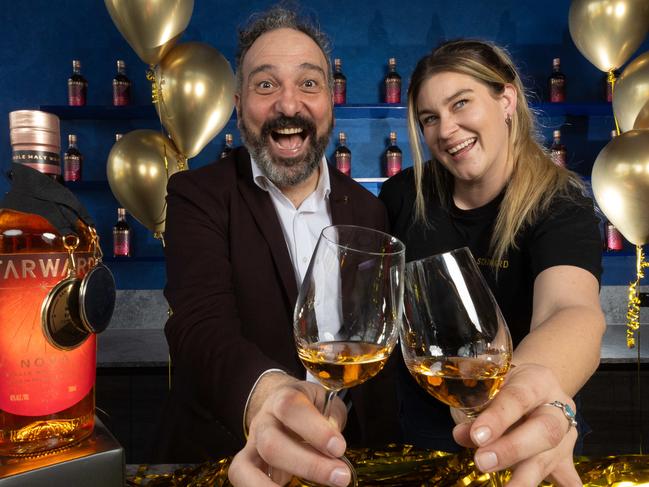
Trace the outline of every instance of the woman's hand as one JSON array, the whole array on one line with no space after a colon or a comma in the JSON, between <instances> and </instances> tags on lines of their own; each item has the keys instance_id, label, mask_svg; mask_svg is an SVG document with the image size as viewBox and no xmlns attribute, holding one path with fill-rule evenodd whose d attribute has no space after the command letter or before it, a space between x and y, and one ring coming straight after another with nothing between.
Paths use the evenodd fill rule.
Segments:
<instances>
[{"instance_id":1,"label":"woman's hand","mask_svg":"<svg viewBox=\"0 0 649 487\"><path fill-rule=\"evenodd\" d=\"M297 381L274 390L265 400L250 423L249 435L246 445L234 458L228 472L230 482L236 487L271 487L275 485L286 485L294 475L323 485L346 486L351 478L347 465L337 458L344 454L346 447L345 439L340 432L346 421L346 409L343 402L336 397L332 401L329 420L320 413L324 402L325 392L321 386L303 381Z\"/></svg>"},{"instance_id":2,"label":"woman's hand","mask_svg":"<svg viewBox=\"0 0 649 487\"><path fill-rule=\"evenodd\" d=\"M571 398L562 391L557 379L550 369L536 364L522 364L511 370L502 389L488 406L473 423L463 423L455 427L453 433L456 441L464 447L478 448L475 454L476 465L481 471L488 472L510 468L514 471L508 487L528 486L537 487L546 477L558 486L583 486L574 466L573 451L577 436L576 429L560 408L547 404L556 401L569 405L574 412L575 406Z\"/></svg>"}]
</instances>

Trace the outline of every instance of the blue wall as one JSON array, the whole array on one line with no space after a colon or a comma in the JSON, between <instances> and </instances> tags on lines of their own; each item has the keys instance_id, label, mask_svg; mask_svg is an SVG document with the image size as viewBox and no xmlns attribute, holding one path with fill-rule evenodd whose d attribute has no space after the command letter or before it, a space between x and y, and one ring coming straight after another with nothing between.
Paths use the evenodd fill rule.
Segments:
<instances>
[{"instance_id":1,"label":"blue wall","mask_svg":"<svg viewBox=\"0 0 649 487\"><path fill-rule=\"evenodd\" d=\"M396 57L399 71L404 80L404 95L409 74L417 60L441 40L465 36L491 39L508 48L524 75L533 100L544 101L553 57L560 57L568 82L568 102L599 102L603 100L604 76L578 52L570 37L567 24L569 0L546 2L522 0L448 2L439 0L419 0L400 3L386 0L345 2L334 0L303 1L304 10L318 18L321 28L331 36L333 57L341 57L348 82L347 102L370 104L380 102L380 88L388 57ZM1 3L2 41L0 45L0 145L3 157L3 173L9 166L8 112L16 109L37 108L41 105L65 105L67 101L67 82L73 58L82 60L82 70L89 83L88 105L109 105L116 59L124 59L134 86L134 105L150 104L150 87L145 78L146 67L117 32L101 0L27 0ZM267 1L196 0L191 21L182 39L207 42L221 51L233 64L236 45L236 30L252 12L263 9L272 3ZM381 176L380 159L389 130L397 130L406 166L411 164L404 119L390 118L378 121L366 119L338 120L335 133L345 129L353 155L353 174L356 178ZM542 134L549 140L553 128L561 128L572 168L588 177L595 156L608 140L613 121L611 116L585 117L559 117L543 118ZM124 133L137 128L159 129L158 121L152 119L125 121L63 121L62 138L65 151L67 133L77 133L81 151L85 154L84 180L105 181L105 162L116 132ZM129 220L136 231L134 244L137 254L149 258L144 263L113 263L120 288L158 288L164 285L164 272L159 243L134 220ZM110 250L111 228L116 218L117 204L107 186L97 185L77 192L98 222L105 250ZM605 284L622 284L629 280L633 270L620 259L605 276ZM211 162L220 152L223 138L221 133L200 155L190 161L191 168ZM0 191L5 192L9 182L0 177ZM649 43L645 42L637 53L647 50ZM234 123L224 129L234 131ZM327 153L333 152L333 142Z\"/></svg>"}]
</instances>

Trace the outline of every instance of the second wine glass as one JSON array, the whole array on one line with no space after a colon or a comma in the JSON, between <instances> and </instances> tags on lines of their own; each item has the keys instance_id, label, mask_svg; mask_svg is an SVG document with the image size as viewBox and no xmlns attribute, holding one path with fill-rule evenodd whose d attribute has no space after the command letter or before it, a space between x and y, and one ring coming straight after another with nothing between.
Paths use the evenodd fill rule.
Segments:
<instances>
[{"instance_id":1,"label":"second wine glass","mask_svg":"<svg viewBox=\"0 0 649 487\"><path fill-rule=\"evenodd\" d=\"M418 384L434 397L446 404L463 412L472 420L486 407L499 391L511 366L512 342L508 328L497 303L482 275L469 249L465 247L411 262L406 265L406 276L404 302L405 316L401 330L401 345L405 363L410 373ZM499 473L491 473L490 479L493 486L501 485Z\"/></svg>"},{"instance_id":2,"label":"second wine glass","mask_svg":"<svg viewBox=\"0 0 649 487\"><path fill-rule=\"evenodd\" d=\"M399 325L402 317L405 246L397 239L385 233L358 226L334 225L323 230L316 246L298 296L294 316L294 335L299 357L312 378L327 390L322 414L328 418L331 401L339 390L358 385L378 374L385 364L397 341ZM352 472L352 485L357 485L355 472L350 463L343 457Z\"/></svg>"}]
</instances>

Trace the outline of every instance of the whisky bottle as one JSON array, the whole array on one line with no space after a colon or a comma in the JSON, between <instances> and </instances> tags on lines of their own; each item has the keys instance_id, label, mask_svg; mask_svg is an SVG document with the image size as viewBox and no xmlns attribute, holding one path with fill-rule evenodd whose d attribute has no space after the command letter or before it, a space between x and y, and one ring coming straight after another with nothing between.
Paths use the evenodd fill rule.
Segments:
<instances>
[{"instance_id":1,"label":"whisky bottle","mask_svg":"<svg viewBox=\"0 0 649 487\"><path fill-rule=\"evenodd\" d=\"M351 177L351 153L350 149L346 146L347 140L345 132L339 132L339 142L334 154L337 169L344 174Z\"/></svg>"},{"instance_id":2,"label":"whisky bottle","mask_svg":"<svg viewBox=\"0 0 649 487\"><path fill-rule=\"evenodd\" d=\"M334 70L333 79L334 83L333 88L333 96L334 104L339 105L346 103L346 76L342 72L342 67L341 60L337 57L334 61Z\"/></svg>"},{"instance_id":3,"label":"whisky bottle","mask_svg":"<svg viewBox=\"0 0 649 487\"><path fill-rule=\"evenodd\" d=\"M96 342L95 334L89 334L73 347L63 348L53 337L45 319L45 305L55 288L67 278L70 258L63 238L76 234L78 241L76 248L68 246L74 257L77 276L82 277L93 265L91 222L73 194L55 180L60 174L60 129L58 117L41 111L22 110L9 113L9 121L12 150L12 185L0 207L0 370L0 457L31 456L64 448L87 437L94 427ZM65 308L60 324L66 326L58 331L77 333L69 327ZM62 202L68 214L59 211Z\"/></svg>"},{"instance_id":4,"label":"whisky bottle","mask_svg":"<svg viewBox=\"0 0 649 487\"><path fill-rule=\"evenodd\" d=\"M565 145L561 141L561 134L560 130L553 130L553 142L550 149L550 156L553 162L557 165L563 167L567 167L566 158L566 154L567 154Z\"/></svg>"},{"instance_id":5,"label":"whisky bottle","mask_svg":"<svg viewBox=\"0 0 649 487\"><path fill-rule=\"evenodd\" d=\"M566 77L561 71L560 58L553 58L553 66L552 73L548 80L549 88L549 101L553 103L565 102L566 98Z\"/></svg>"},{"instance_id":6,"label":"whisky bottle","mask_svg":"<svg viewBox=\"0 0 649 487\"><path fill-rule=\"evenodd\" d=\"M387 177L393 176L401 171L402 165L402 151L397 145L397 139L396 132L390 132L389 141L389 145L385 152L385 173Z\"/></svg>"},{"instance_id":7,"label":"whisky bottle","mask_svg":"<svg viewBox=\"0 0 649 487\"><path fill-rule=\"evenodd\" d=\"M88 83L81 73L81 62L78 60L72 60L73 72L68 81L68 106L82 106L86 105Z\"/></svg>"},{"instance_id":8,"label":"whisky bottle","mask_svg":"<svg viewBox=\"0 0 649 487\"><path fill-rule=\"evenodd\" d=\"M68 142L69 146L64 155L63 180L67 182L72 182L81 181L83 161L83 156L77 146L77 138L75 134L68 134Z\"/></svg>"},{"instance_id":9,"label":"whisky bottle","mask_svg":"<svg viewBox=\"0 0 649 487\"><path fill-rule=\"evenodd\" d=\"M384 89L385 95L384 102L387 103L397 104L401 102L401 76L396 71L396 58L389 58L388 67L389 70L384 79Z\"/></svg>"},{"instance_id":10,"label":"whisky bottle","mask_svg":"<svg viewBox=\"0 0 649 487\"><path fill-rule=\"evenodd\" d=\"M123 106L130 105L131 101L131 81L126 75L126 71L125 62L122 60L117 60L117 72L112 81L113 105L116 106Z\"/></svg>"},{"instance_id":11,"label":"whisky bottle","mask_svg":"<svg viewBox=\"0 0 649 487\"><path fill-rule=\"evenodd\" d=\"M118 208L117 211L118 218L116 223L113 227L113 253L114 257L131 257L131 234L130 227L126 220L126 210L123 208Z\"/></svg>"},{"instance_id":12,"label":"whisky bottle","mask_svg":"<svg viewBox=\"0 0 649 487\"><path fill-rule=\"evenodd\" d=\"M233 135L230 133L226 133L224 137L224 145L219 158L223 158L227 156L233 149Z\"/></svg>"}]
</instances>

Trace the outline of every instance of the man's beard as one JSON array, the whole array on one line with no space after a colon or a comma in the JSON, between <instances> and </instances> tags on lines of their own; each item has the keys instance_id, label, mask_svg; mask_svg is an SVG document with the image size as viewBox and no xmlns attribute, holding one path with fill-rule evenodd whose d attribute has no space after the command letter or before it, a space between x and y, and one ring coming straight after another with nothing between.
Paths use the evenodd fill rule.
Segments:
<instances>
[{"instance_id":1,"label":"man's beard","mask_svg":"<svg viewBox=\"0 0 649 487\"><path fill-rule=\"evenodd\" d=\"M293 117L280 116L264 123L258 136L247 128L244 117L240 117L239 128L242 140L263 174L279 188L294 186L308 179L319 165L329 141L333 126L333 119L324 135L317 137L317 129L312 120L298 115ZM303 128L302 136L310 138L310 145L304 155L292 158L284 158L273 156L268 145L268 140L272 135L273 131L288 127Z\"/></svg>"}]
</instances>

